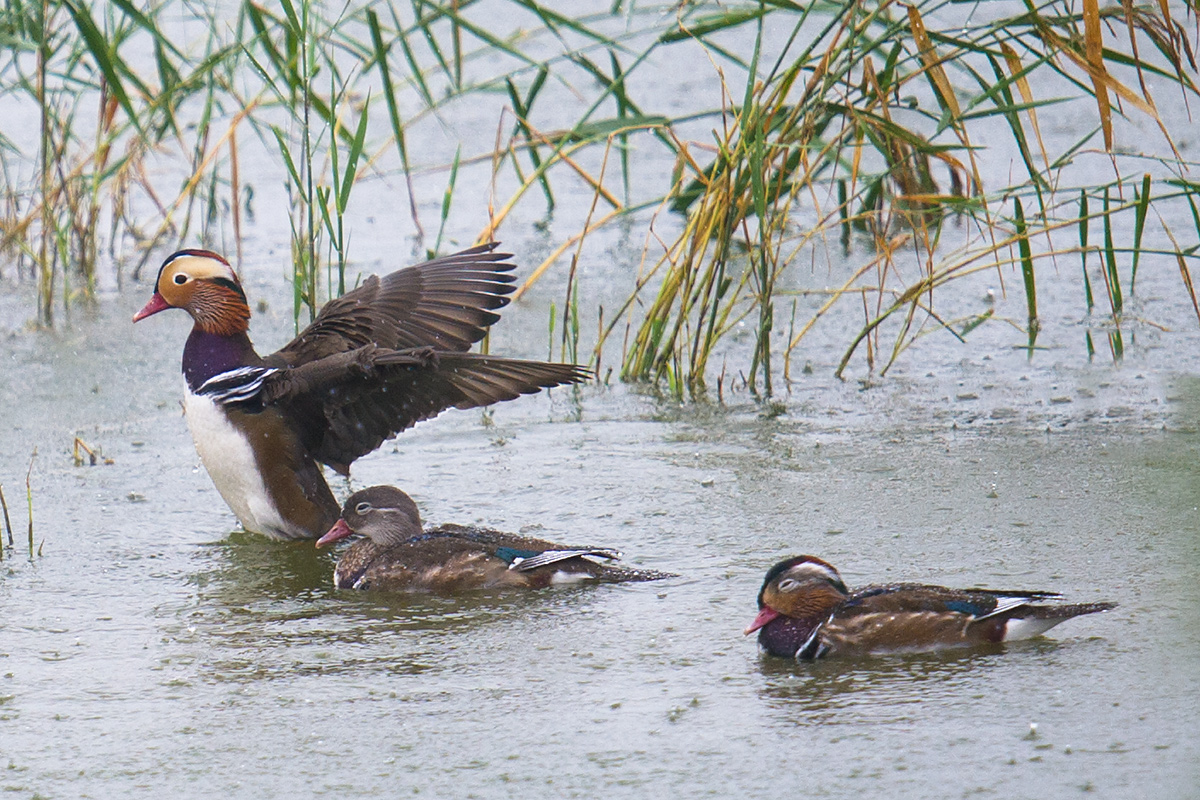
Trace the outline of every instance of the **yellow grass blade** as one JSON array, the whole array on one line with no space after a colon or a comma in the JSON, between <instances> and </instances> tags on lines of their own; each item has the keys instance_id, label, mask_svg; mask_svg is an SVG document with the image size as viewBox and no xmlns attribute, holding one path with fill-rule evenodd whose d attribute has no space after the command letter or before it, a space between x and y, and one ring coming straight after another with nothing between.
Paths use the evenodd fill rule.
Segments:
<instances>
[{"instance_id":1,"label":"yellow grass blade","mask_svg":"<svg viewBox=\"0 0 1200 800\"><path fill-rule=\"evenodd\" d=\"M911 32L920 51L921 60L935 85L946 106L950 111L953 119L957 121L960 116L960 108L950 82L941 64L941 59L937 54L920 15L915 6L911 5L907 8Z\"/></svg>"},{"instance_id":2,"label":"yellow grass blade","mask_svg":"<svg viewBox=\"0 0 1200 800\"><path fill-rule=\"evenodd\" d=\"M1106 149L1111 152L1113 145L1113 139L1111 119L1111 112L1105 78L1107 74L1103 60L1103 45L1098 0L1083 0L1083 12L1085 32L1085 47L1086 57L1094 87Z\"/></svg>"},{"instance_id":3,"label":"yellow grass blade","mask_svg":"<svg viewBox=\"0 0 1200 800\"><path fill-rule=\"evenodd\" d=\"M1022 75L1015 81L1024 103L1031 106L1027 112L1033 128L1044 163L1049 166L1050 160L1047 154L1038 123L1036 111L1032 106L1034 101L1033 94L1026 76ZM1017 54L1009 44L1001 42L1000 47L1010 71L1014 76L1020 75L1023 66Z\"/></svg>"}]
</instances>

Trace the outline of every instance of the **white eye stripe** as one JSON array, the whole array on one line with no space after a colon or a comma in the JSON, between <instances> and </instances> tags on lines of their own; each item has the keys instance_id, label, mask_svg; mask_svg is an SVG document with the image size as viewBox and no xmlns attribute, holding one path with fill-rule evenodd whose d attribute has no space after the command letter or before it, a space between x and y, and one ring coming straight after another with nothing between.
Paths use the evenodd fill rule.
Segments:
<instances>
[{"instance_id":1,"label":"white eye stripe","mask_svg":"<svg viewBox=\"0 0 1200 800\"><path fill-rule=\"evenodd\" d=\"M183 275L186 281L197 279L208 279L221 278L238 282L237 275L228 263L213 257L191 253L183 253L165 262L163 266L164 271L169 265L175 265L172 280L178 282L179 276Z\"/></svg>"},{"instance_id":2,"label":"white eye stripe","mask_svg":"<svg viewBox=\"0 0 1200 800\"><path fill-rule=\"evenodd\" d=\"M830 567L812 562L805 562L795 566L788 570L789 575L794 575L798 580L807 577L815 577L831 581L840 581L840 577L838 573ZM780 587L782 588L783 581L780 581Z\"/></svg>"}]
</instances>

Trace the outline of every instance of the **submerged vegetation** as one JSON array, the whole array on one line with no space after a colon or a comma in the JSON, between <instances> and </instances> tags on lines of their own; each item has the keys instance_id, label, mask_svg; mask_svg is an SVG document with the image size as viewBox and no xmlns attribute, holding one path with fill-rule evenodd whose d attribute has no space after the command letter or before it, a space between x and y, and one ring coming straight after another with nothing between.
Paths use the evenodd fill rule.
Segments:
<instances>
[{"instance_id":1,"label":"submerged vegetation","mask_svg":"<svg viewBox=\"0 0 1200 800\"><path fill-rule=\"evenodd\" d=\"M1172 264L1200 319L1190 271L1200 252L1200 184L1177 144L1196 98L1197 1L1102 3L1098 0L956 4L942 0L645 4L622 0L575 17L533 0L337 4L294 0L234 3L220 12L184 0L151 3L12 0L0 14L0 170L0 256L35 286L41 324L94 294L102 253L136 275L152 253L197 237L241 256L243 229L255 193L238 172L246 153L275 160L290 201L296 323L307 322L325 295L345 291L352 250L355 190L382 176L402 176L413 232L429 253L441 249L460 174L469 169L491 172L490 218L478 238L489 240L519 203L555 208L564 192L590 193L588 212L525 284L553 268L568 271L559 325L563 357L587 358L580 320L597 320L593 364L620 340L620 374L624 379L665 381L676 393L703 388L718 346L739 330L753 331L741 364L728 364L755 392L776 392L806 334L836 309L853 322L837 372L861 354L869 371L883 373L916 338L938 329L960 338L997 318L992 309L961 311L943 287L981 273L1025 296L1024 317L1012 320L1032 351L1039 335L1038 275L1047 265L1078 275L1080 315L1117 360L1123 351L1122 323L1142 265ZM633 218L647 230L642 260L615 315L581 297L576 272L588 238L604 227ZM493 109L491 129L444 152L411 152L412 131L466 103ZM1042 133L1047 121L1070 113L1082 135L1064 145ZM444 188L436 225L419 211L435 178ZM846 266L828 287L803 283L819 270L832 278L834 262Z\"/></svg>"},{"instance_id":2,"label":"submerged vegetation","mask_svg":"<svg viewBox=\"0 0 1200 800\"><path fill-rule=\"evenodd\" d=\"M31 455L25 478L26 501L28 520L28 557L32 560L36 556L41 557L43 545L39 544L35 552L34 541L33 502L32 478L34 462L37 455L36 446ZM0 533L0 562L5 561L6 548L11 552L14 546L13 528L7 501L2 484L0 484L0 515L3 519L3 529ZM4 539L3 533L7 533L7 543Z\"/></svg>"}]
</instances>

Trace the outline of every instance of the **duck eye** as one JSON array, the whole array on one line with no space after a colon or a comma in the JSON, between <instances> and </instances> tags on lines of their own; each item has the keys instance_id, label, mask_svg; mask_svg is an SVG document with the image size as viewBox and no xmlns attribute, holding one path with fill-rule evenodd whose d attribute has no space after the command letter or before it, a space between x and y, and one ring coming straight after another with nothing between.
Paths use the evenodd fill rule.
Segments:
<instances>
[{"instance_id":1,"label":"duck eye","mask_svg":"<svg viewBox=\"0 0 1200 800\"><path fill-rule=\"evenodd\" d=\"M177 285L182 285L187 282L188 279L186 275L182 274L176 274L173 279L173 282Z\"/></svg>"},{"instance_id":2,"label":"duck eye","mask_svg":"<svg viewBox=\"0 0 1200 800\"><path fill-rule=\"evenodd\" d=\"M360 515L364 514L371 510L372 506L367 502L359 502L355 507L355 512Z\"/></svg>"},{"instance_id":3,"label":"duck eye","mask_svg":"<svg viewBox=\"0 0 1200 800\"><path fill-rule=\"evenodd\" d=\"M800 586L799 582L791 578L785 578L779 582L778 587L780 591L787 592L795 591Z\"/></svg>"}]
</instances>

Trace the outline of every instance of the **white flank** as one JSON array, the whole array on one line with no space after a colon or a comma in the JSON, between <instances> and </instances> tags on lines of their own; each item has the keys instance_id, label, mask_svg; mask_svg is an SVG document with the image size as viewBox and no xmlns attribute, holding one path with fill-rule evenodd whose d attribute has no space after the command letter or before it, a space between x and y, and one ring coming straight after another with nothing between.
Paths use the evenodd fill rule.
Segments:
<instances>
[{"instance_id":1,"label":"white flank","mask_svg":"<svg viewBox=\"0 0 1200 800\"><path fill-rule=\"evenodd\" d=\"M275 539L289 540L306 537L306 532L294 530L282 517L272 501L261 478L253 452L247 440L228 420L222 408L208 396L194 394L188 391L184 404L187 423L200 458L219 493L247 531L261 533Z\"/></svg>"},{"instance_id":2,"label":"white flank","mask_svg":"<svg viewBox=\"0 0 1200 800\"><path fill-rule=\"evenodd\" d=\"M1032 638L1040 635L1046 631L1064 621L1066 617L1060 618L1012 618L1006 624L1003 641L1012 641Z\"/></svg>"},{"instance_id":3,"label":"white flank","mask_svg":"<svg viewBox=\"0 0 1200 800\"><path fill-rule=\"evenodd\" d=\"M593 579L591 575L582 572L578 573L567 572L559 570L553 573L550 581L550 585L570 585L585 582Z\"/></svg>"}]
</instances>

